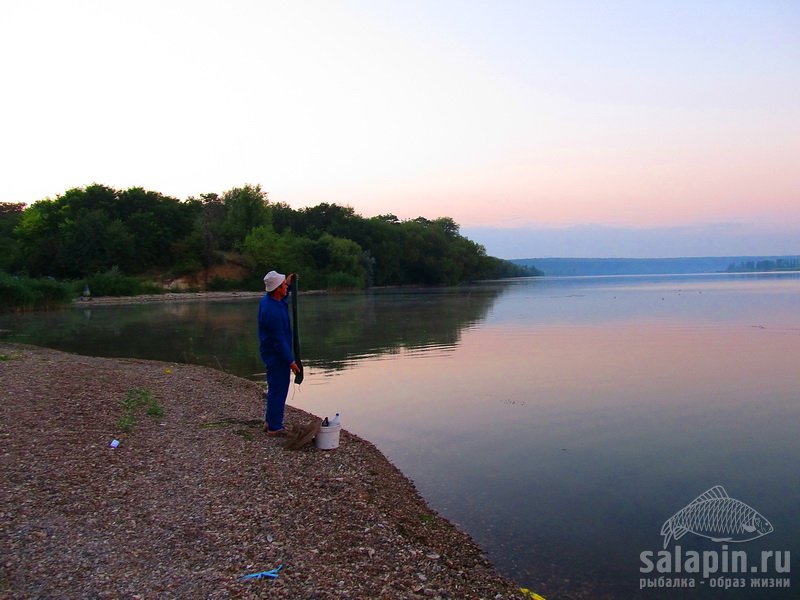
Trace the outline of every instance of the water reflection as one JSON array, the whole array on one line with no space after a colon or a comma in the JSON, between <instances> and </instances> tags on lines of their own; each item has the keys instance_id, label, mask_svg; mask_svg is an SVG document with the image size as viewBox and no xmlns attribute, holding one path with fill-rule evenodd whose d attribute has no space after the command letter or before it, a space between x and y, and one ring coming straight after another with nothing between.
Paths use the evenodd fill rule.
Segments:
<instances>
[{"instance_id":1,"label":"water reflection","mask_svg":"<svg viewBox=\"0 0 800 600\"><path fill-rule=\"evenodd\" d=\"M789 357L800 351L800 338L762 330L698 331L677 324L666 328L639 323L618 329L561 327L508 336L506 330L485 328L466 334L457 356L449 362L419 360L404 367L414 376L401 398L382 406L378 437L404 472L412 472L420 489L449 516L470 531L508 571L525 583L539 582L547 574L547 589L558 597L571 589L561 581L587 579L620 597L634 597L639 551L660 548L659 529L664 520L696 495L719 482L768 511L773 522L781 522L765 548L797 548L796 506L800 491L793 463L800 455L795 426L800 416L796 369ZM372 370L360 378L364 387L374 387L389 373ZM502 372L492 356L503 355ZM543 573L543 566L554 565L550 574ZM424 407L423 397L436 407Z\"/></svg>"},{"instance_id":2,"label":"water reflection","mask_svg":"<svg viewBox=\"0 0 800 600\"><path fill-rule=\"evenodd\" d=\"M309 372L304 385L293 388L290 403L323 416L341 411L346 428L372 441L413 480L431 505L471 533L505 574L551 598L568 597L587 586L599 597L686 597L681 593L639 593L639 552L661 549L661 524L700 493L717 484L766 515L776 531L747 545L747 550L791 550L796 562L800 552L800 523L796 513L800 492L796 466L800 455L800 379L796 374L800 347L800 279L795 273L765 276L737 276L537 279L430 292L307 297L301 302L302 334ZM18 340L87 353L200 362L249 376L261 370L255 340L255 302L93 308L89 321L81 311L1 317L0 326ZM785 598L774 589L764 592L727 590L724 598ZM681 543L699 549L714 547L714 543L688 535ZM720 597L718 590L691 590L691 597Z\"/></svg>"},{"instance_id":3,"label":"water reflection","mask_svg":"<svg viewBox=\"0 0 800 600\"><path fill-rule=\"evenodd\" d=\"M247 377L257 376L263 369L258 356L255 328L258 299L225 302L194 302L120 306L106 306L39 313L0 315L0 326L9 340L46 346L78 353L103 356L145 358L207 365ZM463 331L484 320L488 311L507 284L500 284L408 292L400 291L345 295L304 295L299 305L304 364L313 369L328 373L342 370L364 358L396 355L402 349L418 352L452 350L458 343Z\"/></svg>"},{"instance_id":4,"label":"water reflection","mask_svg":"<svg viewBox=\"0 0 800 600\"><path fill-rule=\"evenodd\" d=\"M796 427L800 419L800 388L795 359L800 354L800 281L792 276L747 281L694 283L692 301L684 298L688 286L681 280L593 286L593 282L514 284L494 303L482 325L465 330L460 343L449 355L400 353L390 361L368 361L353 366L343 378L297 391L293 402L321 415L342 412L348 425L377 443L440 511L469 531L508 575L559 598L586 587L617 598L638 597L639 552L661 549L660 528L664 520L710 486L723 483L735 497L747 499L777 525L774 534L748 544L750 551L789 549L800 555L800 527L795 515L800 488L795 466L800 450ZM772 589L760 595L752 590L728 592L728 598L787 597ZM718 590L692 590L692 597L719 597ZM704 550L703 540L685 540ZM645 597L675 597L672 591Z\"/></svg>"}]
</instances>

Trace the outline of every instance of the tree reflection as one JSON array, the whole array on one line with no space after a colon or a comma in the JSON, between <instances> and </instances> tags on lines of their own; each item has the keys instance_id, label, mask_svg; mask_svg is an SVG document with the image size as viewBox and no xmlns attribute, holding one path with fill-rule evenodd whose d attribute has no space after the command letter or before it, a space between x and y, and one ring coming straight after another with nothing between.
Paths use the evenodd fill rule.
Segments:
<instances>
[{"instance_id":1,"label":"tree reflection","mask_svg":"<svg viewBox=\"0 0 800 600\"><path fill-rule=\"evenodd\" d=\"M71 309L41 313L1 315L0 324L4 339L88 355L152 359L206 365L247 377L258 378L263 370L258 354L256 329L257 299L223 302L192 302L118 306L96 306L90 311ZM458 287L387 290L357 294L301 296L299 306L300 331L304 363L312 369L338 371L357 361L402 350L423 351L456 347L464 330L483 320L507 285L499 283Z\"/></svg>"}]
</instances>

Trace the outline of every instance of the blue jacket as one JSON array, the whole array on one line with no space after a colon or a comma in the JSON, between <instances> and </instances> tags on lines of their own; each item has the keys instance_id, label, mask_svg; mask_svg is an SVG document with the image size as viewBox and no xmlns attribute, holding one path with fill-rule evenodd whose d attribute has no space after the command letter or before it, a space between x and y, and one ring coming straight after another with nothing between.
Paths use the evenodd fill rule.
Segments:
<instances>
[{"instance_id":1,"label":"blue jacket","mask_svg":"<svg viewBox=\"0 0 800 600\"><path fill-rule=\"evenodd\" d=\"M267 294L260 300L258 322L259 338L260 344L259 348L261 357L265 365L283 363L288 367L294 360L292 349L292 335L290 323L288 304L286 298L282 300L276 300Z\"/></svg>"}]
</instances>

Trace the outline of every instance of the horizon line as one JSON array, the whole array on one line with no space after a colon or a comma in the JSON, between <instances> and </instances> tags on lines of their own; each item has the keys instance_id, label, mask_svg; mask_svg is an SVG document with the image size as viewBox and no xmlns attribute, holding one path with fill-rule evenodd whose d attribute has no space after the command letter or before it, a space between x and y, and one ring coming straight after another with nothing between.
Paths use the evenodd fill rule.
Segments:
<instances>
[{"instance_id":1,"label":"horizon line","mask_svg":"<svg viewBox=\"0 0 800 600\"><path fill-rule=\"evenodd\" d=\"M554 256L523 257L508 259L507 260L588 260L632 260L636 261L655 260L680 260L738 258L743 259L754 258L796 258L800 259L800 254L788 254L784 255L772 254L746 255L728 254L723 255L684 256L666 257L576 257Z\"/></svg>"}]
</instances>

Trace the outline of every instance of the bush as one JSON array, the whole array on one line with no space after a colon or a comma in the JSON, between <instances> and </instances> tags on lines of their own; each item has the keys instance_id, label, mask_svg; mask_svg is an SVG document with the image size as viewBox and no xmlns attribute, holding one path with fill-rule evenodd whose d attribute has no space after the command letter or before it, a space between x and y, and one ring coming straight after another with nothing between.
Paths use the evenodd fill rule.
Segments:
<instances>
[{"instance_id":1,"label":"bush","mask_svg":"<svg viewBox=\"0 0 800 600\"><path fill-rule=\"evenodd\" d=\"M201 262L193 258L187 258L182 260L181 260L171 267L168 273L170 277L174 278L181 277L188 275L192 275L202 270L203 266Z\"/></svg>"},{"instance_id":2,"label":"bush","mask_svg":"<svg viewBox=\"0 0 800 600\"><path fill-rule=\"evenodd\" d=\"M241 282L242 286L241 290L248 291L256 291L265 292L265 287L262 274L252 274L247 277Z\"/></svg>"},{"instance_id":3,"label":"bush","mask_svg":"<svg viewBox=\"0 0 800 600\"><path fill-rule=\"evenodd\" d=\"M4 273L0 273L0 308L8 309L28 307L32 307L34 303L34 294L31 288L23 283L19 278L10 276Z\"/></svg>"},{"instance_id":4,"label":"bush","mask_svg":"<svg viewBox=\"0 0 800 600\"><path fill-rule=\"evenodd\" d=\"M74 295L69 284L50 279L30 279L30 285L36 297L36 302L37 306L49 306L67 303L71 300Z\"/></svg>"},{"instance_id":5,"label":"bush","mask_svg":"<svg viewBox=\"0 0 800 600\"><path fill-rule=\"evenodd\" d=\"M135 277L122 274L116 266L111 269L102 273L97 273L89 277L85 282L89 287L92 296L131 296L143 294L150 294L163 293L161 286L151 282L145 282Z\"/></svg>"},{"instance_id":6,"label":"bush","mask_svg":"<svg viewBox=\"0 0 800 600\"><path fill-rule=\"evenodd\" d=\"M352 274L339 271L327 274L327 287L331 289L362 289L365 283L363 278Z\"/></svg>"},{"instance_id":7,"label":"bush","mask_svg":"<svg viewBox=\"0 0 800 600\"><path fill-rule=\"evenodd\" d=\"M19 277L0 272L0 310L46 308L69 302L73 295L71 287L67 284L50 279L34 279L27 277Z\"/></svg>"},{"instance_id":8,"label":"bush","mask_svg":"<svg viewBox=\"0 0 800 600\"><path fill-rule=\"evenodd\" d=\"M234 291L243 289L243 282L231 279L216 276L209 281L207 287L207 291Z\"/></svg>"}]
</instances>

